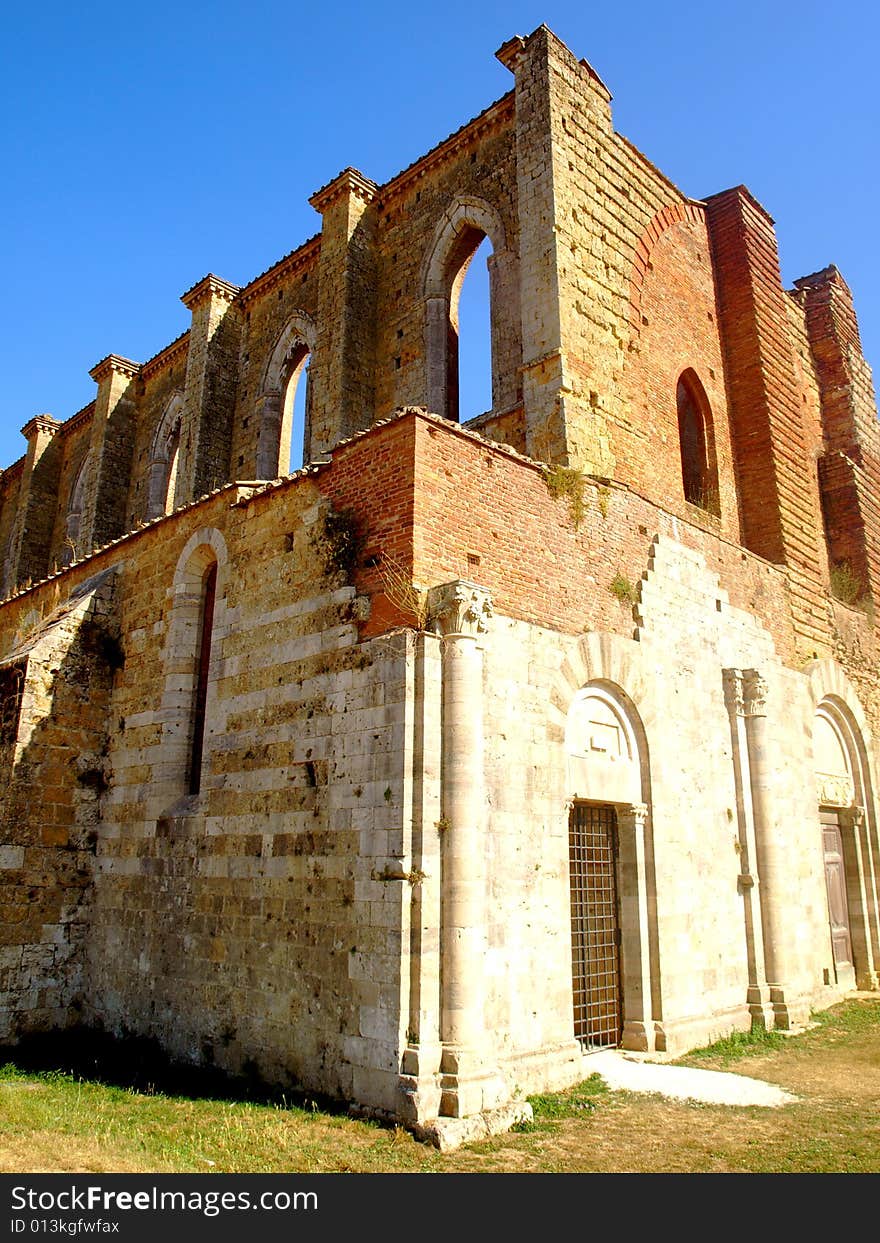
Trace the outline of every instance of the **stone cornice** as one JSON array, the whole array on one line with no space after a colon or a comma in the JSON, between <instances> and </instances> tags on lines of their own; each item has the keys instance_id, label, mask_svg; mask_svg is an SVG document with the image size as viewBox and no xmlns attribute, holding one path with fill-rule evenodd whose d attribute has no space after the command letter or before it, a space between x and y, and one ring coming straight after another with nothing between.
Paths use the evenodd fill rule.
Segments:
<instances>
[{"instance_id":1,"label":"stone cornice","mask_svg":"<svg viewBox=\"0 0 880 1243\"><path fill-rule=\"evenodd\" d=\"M34 433L38 431L43 431L54 435L62 425L60 421L54 418L51 414L43 413L35 416L30 420L20 429L23 436L29 440Z\"/></svg>"},{"instance_id":2,"label":"stone cornice","mask_svg":"<svg viewBox=\"0 0 880 1243\"><path fill-rule=\"evenodd\" d=\"M271 267L255 278L238 293L238 301L245 307L258 297L268 292L283 281L299 273L303 268L316 266L320 253L321 236L317 234L308 240L301 246L284 257Z\"/></svg>"},{"instance_id":3,"label":"stone cornice","mask_svg":"<svg viewBox=\"0 0 880 1243\"><path fill-rule=\"evenodd\" d=\"M353 167L347 167L338 176L315 192L308 201L315 210L322 214L340 198L346 195L353 195L368 203L374 201L379 189L378 184L367 178Z\"/></svg>"},{"instance_id":4,"label":"stone cornice","mask_svg":"<svg viewBox=\"0 0 880 1243\"><path fill-rule=\"evenodd\" d=\"M177 338L142 365L141 370L141 379L146 380L154 375L164 367L170 365L187 353L189 341L189 330L187 329Z\"/></svg>"},{"instance_id":5,"label":"stone cornice","mask_svg":"<svg viewBox=\"0 0 880 1243\"><path fill-rule=\"evenodd\" d=\"M382 204L386 204L389 199L407 191L416 182L440 165L470 147L474 140L485 131L513 120L515 113L515 93L511 90L416 161L402 170L381 187Z\"/></svg>"},{"instance_id":6,"label":"stone cornice","mask_svg":"<svg viewBox=\"0 0 880 1243\"><path fill-rule=\"evenodd\" d=\"M135 377L141 369L141 364L121 356L110 354L96 364L89 373L93 380L99 385L114 373L120 374L129 378Z\"/></svg>"},{"instance_id":7,"label":"stone cornice","mask_svg":"<svg viewBox=\"0 0 880 1243\"><path fill-rule=\"evenodd\" d=\"M514 73L526 46L526 38L520 35L514 35L496 50L495 57L507 68Z\"/></svg>"},{"instance_id":8,"label":"stone cornice","mask_svg":"<svg viewBox=\"0 0 880 1243\"><path fill-rule=\"evenodd\" d=\"M180 299L187 308L191 311L195 310L201 303L210 298L221 298L231 303L239 292L239 287L232 284L213 274L209 273L189 289L182 294Z\"/></svg>"},{"instance_id":9,"label":"stone cornice","mask_svg":"<svg viewBox=\"0 0 880 1243\"><path fill-rule=\"evenodd\" d=\"M72 432L89 421L94 412L96 402L92 401L65 421L62 425L60 430L66 435Z\"/></svg>"},{"instance_id":10,"label":"stone cornice","mask_svg":"<svg viewBox=\"0 0 880 1243\"><path fill-rule=\"evenodd\" d=\"M0 487L5 486L9 482L22 475L25 463L25 456L23 455L8 467L0 471Z\"/></svg>"}]
</instances>

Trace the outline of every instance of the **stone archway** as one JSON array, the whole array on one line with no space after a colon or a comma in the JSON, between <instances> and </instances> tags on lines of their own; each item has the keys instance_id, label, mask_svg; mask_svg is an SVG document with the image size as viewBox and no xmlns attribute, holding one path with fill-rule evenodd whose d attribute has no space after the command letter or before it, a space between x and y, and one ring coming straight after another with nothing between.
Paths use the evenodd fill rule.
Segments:
<instances>
[{"instance_id":1,"label":"stone archway","mask_svg":"<svg viewBox=\"0 0 880 1243\"><path fill-rule=\"evenodd\" d=\"M832 967L836 984L844 989L877 987L875 942L877 927L876 877L866 809L871 807L870 782L863 739L844 702L832 695L824 697L816 709L813 728L813 758L816 781L816 794L826 886Z\"/></svg>"}]
</instances>

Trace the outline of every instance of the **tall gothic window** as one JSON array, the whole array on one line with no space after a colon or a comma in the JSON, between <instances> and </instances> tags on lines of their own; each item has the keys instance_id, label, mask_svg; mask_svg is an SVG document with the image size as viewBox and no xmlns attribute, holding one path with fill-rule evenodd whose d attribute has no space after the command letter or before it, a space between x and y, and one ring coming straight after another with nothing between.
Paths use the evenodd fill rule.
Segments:
<instances>
[{"instance_id":1,"label":"tall gothic window","mask_svg":"<svg viewBox=\"0 0 880 1243\"><path fill-rule=\"evenodd\" d=\"M209 667L210 662L217 575L217 561L212 561L205 570L202 582L202 599L200 617L197 661L195 681L191 739L187 785L189 794L194 795L199 793L201 786Z\"/></svg>"}]
</instances>

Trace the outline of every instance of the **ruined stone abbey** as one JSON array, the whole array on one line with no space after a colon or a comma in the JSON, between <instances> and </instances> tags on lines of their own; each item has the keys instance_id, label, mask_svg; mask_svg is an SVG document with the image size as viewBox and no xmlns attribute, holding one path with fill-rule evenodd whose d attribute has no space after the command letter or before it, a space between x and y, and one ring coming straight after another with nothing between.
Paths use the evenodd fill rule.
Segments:
<instances>
[{"instance_id":1,"label":"ruined stone abbey","mask_svg":"<svg viewBox=\"0 0 880 1243\"><path fill-rule=\"evenodd\" d=\"M515 1118L523 1094L583 1079L593 1047L677 1052L754 1023L787 1028L854 988L877 989L880 958L878 803L880 536L880 426L848 286L833 265L782 288L773 220L743 185L692 200L613 128L609 90L543 26L500 47L511 91L384 185L349 167L311 197L321 230L241 288L210 274L183 295L191 328L143 363L111 353L94 367L95 401L63 421L42 413L25 424L26 454L0 474L0 843L0 1041L77 1027L156 1038L174 1058L326 1094L450 1137ZM486 237L490 245L492 409L459 408L458 297L471 257ZM290 474L295 400L305 395L304 467Z\"/></svg>"}]
</instances>

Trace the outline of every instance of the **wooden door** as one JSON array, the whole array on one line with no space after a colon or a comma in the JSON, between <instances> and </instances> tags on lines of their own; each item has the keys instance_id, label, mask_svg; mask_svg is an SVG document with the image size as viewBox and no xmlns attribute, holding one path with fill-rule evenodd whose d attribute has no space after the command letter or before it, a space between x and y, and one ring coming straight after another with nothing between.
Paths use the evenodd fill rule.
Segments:
<instances>
[{"instance_id":1,"label":"wooden door","mask_svg":"<svg viewBox=\"0 0 880 1243\"><path fill-rule=\"evenodd\" d=\"M852 977L852 950L846 887L846 878L839 815L836 811L821 810L820 823L822 827L825 873L828 901L833 959L836 976L840 980L841 975Z\"/></svg>"}]
</instances>

